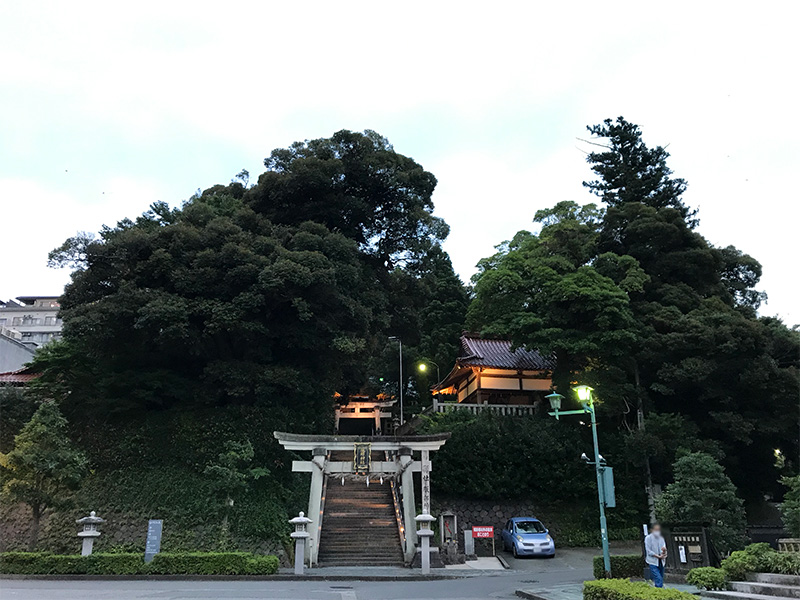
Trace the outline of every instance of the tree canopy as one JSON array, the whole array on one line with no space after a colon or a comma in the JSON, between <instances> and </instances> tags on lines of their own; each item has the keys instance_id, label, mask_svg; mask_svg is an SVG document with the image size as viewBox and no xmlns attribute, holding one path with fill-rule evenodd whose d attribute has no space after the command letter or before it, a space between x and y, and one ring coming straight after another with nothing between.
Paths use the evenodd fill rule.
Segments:
<instances>
[{"instance_id":1,"label":"tree canopy","mask_svg":"<svg viewBox=\"0 0 800 600\"><path fill-rule=\"evenodd\" d=\"M675 415L683 426L697 432L684 443L700 447L699 439L722 460L734 480L757 498L760 490L776 491L777 474L771 457L774 447L786 448L796 457L796 426L785 416L796 414L800 364L800 334L773 318L758 317L756 310L765 295L756 289L762 271L759 262L732 246L717 249L697 232L698 216L681 199L688 183L674 177L666 162L669 155L663 147L649 148L643 141L640 128L620 117L588 128L604 151L590 152L586 158L598 179L584 184L605 203L602 207L566 202L536 213L534 220L542 225L537 235L524 230L499 247L496 255L481 261L474 283L476 296L468 311L471 328L512 336L515 344L555 353L559 360L558 386L576 378L596 386L604 414L635 435L643 447L657 448L661 441L636 429L645 415ZM661 475L669 477L669 467Z\"/></svg>"},{"instance_id":2,"label":"tree canopy","mask_svg":"<svg viewBox=\"0 0 800 600\"><path fill-rule=\"evenodd\" d=\"M340 131L330 138L307 141L274 151L265 161L267 171L249 188L249 173L240 173L230 184L212 186L174 209L160 201L139 218L124 220L93 235L81 233L50 253L50 264L75 268L62 300L63 342L49 346L36 359L44 374L39 385L71 406L98 406L111 411L236 403L292 406L323 430L333 392L357 391L387 367L365 357L380 356L390 335L402 336L411 351L445 360L452 351L466 311L466 293L440 243L447 234L447 225L432 213L435 178L412 159L398 153L377 133Z\"/></svg>"}]
</instances>

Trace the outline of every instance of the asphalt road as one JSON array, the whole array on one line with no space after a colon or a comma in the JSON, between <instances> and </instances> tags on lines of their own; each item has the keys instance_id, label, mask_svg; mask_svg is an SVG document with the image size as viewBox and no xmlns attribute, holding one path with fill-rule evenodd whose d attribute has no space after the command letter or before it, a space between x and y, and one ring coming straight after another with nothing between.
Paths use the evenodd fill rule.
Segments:
<instances>
[{"instance_id":1,"label":"asphalt road","mask_svg":"<svg viewBox=\"0 0 800 600\"><path fill-rule=\"evenodd\" d=\"M475 572L467 578L431 581L404 581L382 582L335 581L91 581L0 580L0 600L282 600L417 600L430 599L445 600L512 599L517 589L531 589L578 582L591 578L591 557L598 553L592 549L562 549L554 559L515 559L507 557L512 570Z\"/></svg>"}]
</instances>

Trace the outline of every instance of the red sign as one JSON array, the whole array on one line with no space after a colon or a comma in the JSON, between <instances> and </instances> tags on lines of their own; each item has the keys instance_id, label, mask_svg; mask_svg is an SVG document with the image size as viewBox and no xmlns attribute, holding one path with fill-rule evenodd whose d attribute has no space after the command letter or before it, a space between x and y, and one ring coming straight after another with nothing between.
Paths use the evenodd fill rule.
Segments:
<instances>
[{"instance_id":1,"label":"red sign","mask_svg":"<svg viewBox=\"0 0 800 600\"><path fill-rule=\"evenodd\" d=\"M473 526L472 530L473 538L494 538L494 526Z\"/></svg>"}]
</instances>

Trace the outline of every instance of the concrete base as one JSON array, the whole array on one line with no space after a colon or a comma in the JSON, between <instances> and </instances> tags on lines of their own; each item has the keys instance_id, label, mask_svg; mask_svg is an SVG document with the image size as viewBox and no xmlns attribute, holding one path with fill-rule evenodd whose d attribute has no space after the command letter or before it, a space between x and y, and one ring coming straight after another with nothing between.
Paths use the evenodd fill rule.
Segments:
<instances>
[{"instance_id":1,"label":"concrete base","mask_svg":"<svg viewBox=\"0 0 800 600\"><path fill-rule=\"evenodd\" d=\"M440 554L438 547L430 547L430 564L431 568L444 568L445 565ZM418 547L411 564L411 568L421 568L421 552Z\"/></svg>"}]
</instances>

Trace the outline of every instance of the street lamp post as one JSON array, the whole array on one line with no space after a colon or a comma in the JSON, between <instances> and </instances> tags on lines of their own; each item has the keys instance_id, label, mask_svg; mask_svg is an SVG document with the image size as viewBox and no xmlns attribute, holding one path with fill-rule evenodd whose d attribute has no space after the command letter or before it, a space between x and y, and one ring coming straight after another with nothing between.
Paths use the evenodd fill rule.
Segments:
<instances>
[{"instance_id":1,"label":"street lamp post","mask_svg":"<svg viewBox=\"0 0 800 600\"><path fill-rule=\"evenodd\" d=\"M388 338L391 340L397 341L399 345L399 390L400 412L400 425L404 424L403 395L403 369L402 346L402 342L400 338L396 336L392 336Z\"/></svg>"},{"instance_id":2,"label":"street lamp post","mask_svg":"<svg viewBox=\"0 0 800 600\"><path fill-rule=\"evenodd\" d=\"M582 385L575 388L583 409L578 410L560 411L562 396L556 392L547 396L553 412L547 413L558 420L560 415L589 414L590 416L594 450L594 463L589 462L595 466L597 482L600 518L600 524L605 577L610 577L611 570L607 524L605 512L606 503L604 475L606 468L605 460L600 453L599 449L595 411L593 403L591 387Z\"/></svg>"},{"instance_id":3,"label":"street lamp post","mask_svg":"<svg viewBox=\"0 0 800 600\"><path fill-rule=\"evenodd\" d=\"M436 367L437 377L437 383L441 382L439 365L433 361L429 360L421 360L418 366L418 370L423 373L427 371L427 366L428 364L432 365Z\"/></svg>"}]
</instances>

